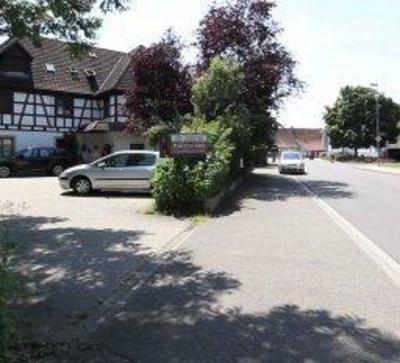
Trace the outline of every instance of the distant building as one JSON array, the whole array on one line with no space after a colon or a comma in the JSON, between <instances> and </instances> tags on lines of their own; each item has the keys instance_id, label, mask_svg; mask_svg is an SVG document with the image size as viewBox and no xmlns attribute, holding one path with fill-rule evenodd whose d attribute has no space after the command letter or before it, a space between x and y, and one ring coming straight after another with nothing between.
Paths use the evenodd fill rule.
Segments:
<instances>
[{"instance_id":1,"label":"distant building","mask_svg":"<svg viewBox=\"0 0 400 363\"><path fill-rule=\"evenodd\" d=\"M324 129L304 128L279 128L275 135L275 145L279 152L290 150L297 150L303 152L307 156L317 156L328 150L328 138Z\"/></svg>"}]
</instances>

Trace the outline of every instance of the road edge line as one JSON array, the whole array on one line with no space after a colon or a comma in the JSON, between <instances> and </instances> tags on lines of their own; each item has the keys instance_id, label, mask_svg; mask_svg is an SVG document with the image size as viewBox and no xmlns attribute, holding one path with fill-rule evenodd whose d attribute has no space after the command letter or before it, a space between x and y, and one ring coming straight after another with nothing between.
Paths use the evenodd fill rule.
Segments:
<instances>
[{"instance_id":1,"label":"road edge line","mask_svg":"<svg viewBox=\"0 0 400 363\"><path fill-rule=\"evenodd\" d=\"M374 242L359 230L350 222L341 215L325 201L304 181L297 179L295 179L312 197L314 201L330 218L330 219L344 231L352 241L356 243L360 249L370 257L375 263L396 285L400 287L400 265Z\"/></svg>"}]
</instances>

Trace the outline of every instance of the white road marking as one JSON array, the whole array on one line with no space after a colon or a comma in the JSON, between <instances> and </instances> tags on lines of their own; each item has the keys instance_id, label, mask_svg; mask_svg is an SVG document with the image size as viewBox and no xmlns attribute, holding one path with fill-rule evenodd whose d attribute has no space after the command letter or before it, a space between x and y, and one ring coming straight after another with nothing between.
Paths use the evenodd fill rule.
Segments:
<instances>
[{"instance_id":1,"label":"white road marking","mask_svg":"<svg viewBox=\"0 0 400 363\"><path fill-rule=\"evenodd\" d=\"M342 216L326 202L322 199L308 186L306 181L295 179L306 191L312 195L313 199L318 206L362 249L387 275L392 279L394 283L400 287L400 265L374 242L360 231L351 223Z\"/></svg>"}]
</instances>

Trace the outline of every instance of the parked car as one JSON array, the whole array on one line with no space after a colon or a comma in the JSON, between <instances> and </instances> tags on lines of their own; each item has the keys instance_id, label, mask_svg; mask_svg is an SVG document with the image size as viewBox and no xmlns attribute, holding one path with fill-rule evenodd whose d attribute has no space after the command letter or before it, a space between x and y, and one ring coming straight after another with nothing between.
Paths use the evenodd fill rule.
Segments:
<instances>
[{"instance_id":1,"label":"parked car","mask_svg":"<svg viewBox=\"0 0 400 363\"><path fill-rule=\"evenodd\" d=\"M150 191L151 187L151 181L153 177L156 166L159 161L159 152L134 150L130 151L119 151L97 160L89 164L80 165L66 170L59 176L60 187L65 190L71 190L80 195L85 195L94 190L101 190L124 191L134 190L141 191Z\"/></svg>"},{"instance_id":2,"label":"parked car","mask_svg":"<svg viewBox=\"0 0 400 363\"><path fill-rule=\"evenodd\" d=\"M72 164L72 157L66 151L50 147L29 147L15 153L9 157L0 159L0 177L5 178L15 174L31 173L44 172L48 174L57 176L61 174L63 170L71 166Z\"/></svg>"},{"instance_id":3,"label":"parked car","mask_svg":"<svg viewBox=\"0 0 400 363\"><path fill-rule=\"evenodd\" d=\"M303 158L301 153L300 152L292 151L286 151L281 154L278 165L280 174L287 172L295 172L304 174L305 172L305 166Z\"/></svg>"}]
</instances>

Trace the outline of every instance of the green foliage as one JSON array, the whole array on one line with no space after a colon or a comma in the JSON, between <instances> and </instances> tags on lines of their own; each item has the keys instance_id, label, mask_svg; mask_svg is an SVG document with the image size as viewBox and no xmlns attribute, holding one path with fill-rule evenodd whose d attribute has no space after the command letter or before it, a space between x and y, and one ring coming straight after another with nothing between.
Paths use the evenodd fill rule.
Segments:
<instances>
[{"instance_id":1,"label":"green foliage","mask_svg":"<svg viewBox=\"0 0 400 363\"><path fill-rule=\"evenodd\" d=\"M207 121L212 120L227 113L235 113L240 112L245 107L243 103L244 91L245 88L243 71L239 64L229 59L225 60L217 57L212 60L209 68L201 77L197 79L192 89L192 102L194 106L195 115L204 117Z\"/></svg>"},{"instance_id":2,"label":"green foliage","mask_svg":"<svg viewBox=\"0 0 400 363\"><path fill-rule=\"evenodd\" d=\"M195 160L188 158L178 158L166 161L157 168L154 181L154 193L156 208L163 213L174 214L180 213L189 214L201 212L205 201L221 192L237 175L240 169L240 158L251 156L251 138L254 131L251 125L249 112L242 101L244 75L240 66L232 60L224 60L220 58L214 58L211 63L209 69L195 82L192 92L192 100L195 112L195 117L183 126L181 132L207 134L210 146L207 156L199 160Z\"/></svg>"},{"instance_id":3,"label":"green foliage","mask_svg":"<svg viewBox=\"0 0 400 363\"><path fill-rule=\"evenodd\" d=\"M379 106L381 136L383 137L382 142L383 146L386 141L395 142L398 135L397 125L400 120L400 106L396 104L393 100L378 93L373 89L365 87L355 87L347 86L341 90L338 98L332 107L327 107L324 117L327 126L327 130L333 147L348 147L356 149L376 145L376 127L377 101Z\"/></svg>"},{"instance_id":4,"label":"green foliage","mask_svg":"<svg viewBox=\"0 0 400 363\"><path fill-rule=\"evenodd\" d=\"M168 124L160 122L160 123L156 125L151 127L146 133L147 138L149 143L151 147L156 148L159 146L160 142L163 138L165 138L171 133L176 131L176 128Z\"/></svg>"},{"instance_id":5,"label":"green foliage","mask_svg":"<svg viewBox=\"0 0 400 363\"><path fill-rule=\"evenodd\" d=\"M96 35L96 31L102 26L102 20L101 13L105 13L113 11L122 11L127 9L127 4L129 0L103 0L99 1L93 0L58 1L48 0L34 1L20 0L0 0L0 36L5 35L11 37L28 37L40 43L40 36L45 36L52 35L62 40L71 42L71 50L74 55L79 55L92 45Z\"/></svg>"},{"instance_id":6,"label":"green foliage","mask_svg":"<svg viewBox=\"0 0 400 363\"><path fill-rule=\"evenodd\" d=\"M12 315L9 306L10 299L14 296L17 288L16 280L11 272L11 258L10 258L12 246L5 242L6 236L4 231L0 229L0 363L11 362L12 360L12 356L9 349L15 333Z\"/></svg>"},{"instance_id":7,"label":"green foliage","mask_svg":"<svg viewBox=\"0 0 400 363\"><path fill-rule=\"evenodd\" d=\"M199 160L184 157L172 159L168 159L161 163L157 168L153 182L154 187L153 194L155 201L156 209L161 212L167 214L193 214L204 211L203 210L205 200L217 194L228 184L232 177L232 163L235 147L230 139L232 130L223 126L221 123L216 121L207 123L200 119L195 119L192 124L185 127L185 132L201 132L207 134L210 140L211 148L209 155L205 159Z\"/></svg>"},{"instance_id":8,"label":"green foliage","mask_svg":"<svg viewBox=\"0 0 400 363\"><path fill-rule=\"evenodd\" d=\"M192 90L192 100L194 107L196 118L200 120L207 122L214 120L221 124L223 127L231 129L231 140L234 144L236 149L235 159L242 157L248 159L253 137L257 131L254 127L255 123L244 101L244 91L245 93L244 80L245 76L242 67L236 62L231 59L224 59L217 57L211 60L209 67L200 78L197 79Z\"/></svg>"},{"instance_id":9,"label":"green foliage","mask_svg":"<svg viewBox=\"0 0 400 363\"><path fill-rule=\"evenodd\" d=\"M220 123L216 121L215 122L201 126L194 130L196 132L202 132L208 135L210 139L214 141L211 152L204 161L197 163L193 170L193 176L196 195L202 200L209 198L219 193L229 182L233 176L234 169L233 164L235 147L232 141L231 141L232 129L226 128Z\"/></svg>"},{"instance_id":10,"label":"green foliage","mask_svg":"<svg viewBox=\"0 0 400 363\"><path fill-rule=\"evenodd\" d=\"M189 160L179 159L168 159L159 164L157 167L153 181L153 194L155 201L155 205L157 210L165 214L189 214L193 213L197 210L201 209L201 204L195 192L194 183L192 176L192 169Z\"/></svg>"}]
</instances>

